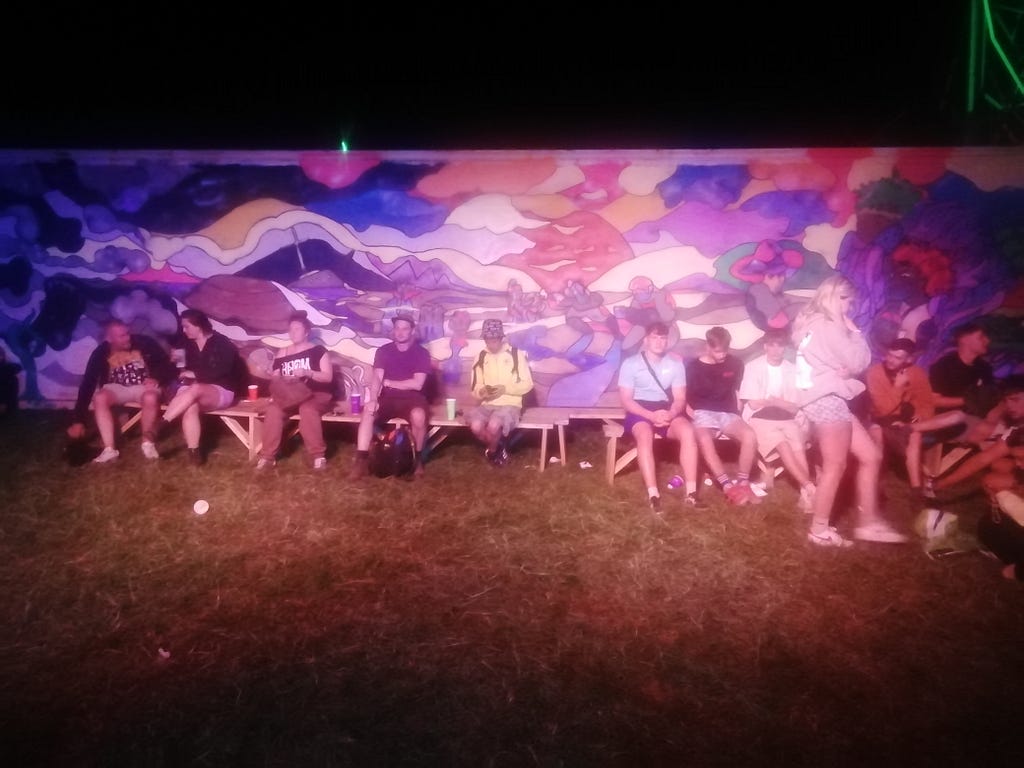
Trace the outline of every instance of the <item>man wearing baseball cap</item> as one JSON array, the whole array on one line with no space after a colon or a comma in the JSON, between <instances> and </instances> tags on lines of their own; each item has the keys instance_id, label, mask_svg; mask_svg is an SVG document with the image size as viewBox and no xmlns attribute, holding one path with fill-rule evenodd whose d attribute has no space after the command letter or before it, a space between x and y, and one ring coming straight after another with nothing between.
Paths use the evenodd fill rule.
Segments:
<instances>
[{"instance_id":1,"label":"man wearing baseball cap","mask_svg":"<svg viewBox=\"0 0 1024 768\"><path fill-rule=\"evenodd\" d=\"M503 466L509 462L507 438L519 422L523 405L523 397L532 390L534 385L526 354L505 342L502 322L498 319L485 319L482 326L481 335L485 345L472 369L471 394L480 401L465 416L472 432L485 446L485 458L495 466Z\"/></svg>"},{"instance_id":2,"label":"man wearing baseball cap","mask_svg":"<svg viewBox=\"0 0 1024 768\"><path fill-rule=\"evenodd\" d=\"M384 423L393 418L404 418L409 424L416 450L416 460L413 477L423 475L422 455L428 426L429 404L423 390L428 377L432 372L432 362L429 352L414 337L415 321L411 314L400 311L393 316L392 342L379 347L375 353L372 376L366 392L362 416L358 427L356 456L350 477L355 480L369 474L369 450L376 423Z\"/></svg>"}]
</instances>

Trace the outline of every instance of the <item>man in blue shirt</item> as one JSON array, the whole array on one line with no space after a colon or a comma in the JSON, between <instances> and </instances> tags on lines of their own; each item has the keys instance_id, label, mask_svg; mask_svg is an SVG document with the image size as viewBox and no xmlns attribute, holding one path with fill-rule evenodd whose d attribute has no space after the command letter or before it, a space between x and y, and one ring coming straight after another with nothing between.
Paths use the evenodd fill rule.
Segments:
<instances>
[{"instance_id":1,"label":"man in blue shirt","mask_svg":"<svg viewBox=\"0 0 1024 768\"><path fill-rule=\"evenodd\" d=\"M686 402L686 374L682 359L667 352L669 329L664 322L652 322L646 328L641 351L623 361L618 376L619 393L626 415L623 429L634 438L637 449L637 460L652 510L658 515L661 511L661 503L657 482L653 446L655 435L676 440L679 444L679 461L686 488L685 505L703 509L696 496L698 451L692 424L683 416Z\"/></svg>"}]
</instances>

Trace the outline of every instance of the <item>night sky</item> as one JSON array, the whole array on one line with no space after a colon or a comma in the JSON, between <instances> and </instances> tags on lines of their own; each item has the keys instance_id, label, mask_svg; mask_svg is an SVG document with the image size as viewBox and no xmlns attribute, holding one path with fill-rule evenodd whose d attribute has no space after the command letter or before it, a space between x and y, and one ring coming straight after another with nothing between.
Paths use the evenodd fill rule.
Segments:
<instances>
[{"instance_id":1,"label":"night sky","mask_svg":"<svg viewBox=\"0 0 1024 768\"><path fill-rule=\"evenodd\" d=\"M900 2L866 3L803 15L765 10L755 17L740 6L669 14L662 6L630 16L586 11L575 25L524 9L513 26L488 18L465 18L454 24L407 23L397 35L379 17L368 23L348 16L323 21L276 18L224 27L205 20L176 18L136 28L70 19L47 26L49 43L30 59L5 49L5 114L0 123L0 147L83 149L335 149L344 138L352 150L667 148L968 144L963 127L967 40L965 11L938 16L935 3Z\"/></svg>"}]
</instances>

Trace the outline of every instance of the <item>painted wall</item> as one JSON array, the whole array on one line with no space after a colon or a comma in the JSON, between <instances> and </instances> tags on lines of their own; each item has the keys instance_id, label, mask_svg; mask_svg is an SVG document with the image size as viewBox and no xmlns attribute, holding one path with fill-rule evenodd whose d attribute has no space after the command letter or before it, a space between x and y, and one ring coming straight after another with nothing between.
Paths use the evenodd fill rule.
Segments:
<instances>
[{"instance_id":1,"label":"painted wall","mask_svg":"<svg viewBox=\"0 0 1024 768\"><path fill-rule=\"evenodd\" d=\"M513 343L529 352L541 405L617 404L615 377L621 358L637 350L645 323L659 317L672 323L674 351L686 357L699 353L707 327L726 326L741 357L754 356L762 329L787 323L822 279L837 269L861 288L857 313L877 350L896 334L917 339L926 365L949 348L949 332L956 324L983 316L993 330L990 357L1000 375L1024 369L1024 150L1006 148L848 149L410 153L0 152L0 338L10 360L23 366L23 395L30 404L61 407L73 399L86 360L111 315L172 345L181 309L199 308L242 348L255 371L284 343L288 313L304 308L351 384L367 376L375 348L388 340L389 318L398 309L412 309L447 390L459 396L468 385L469 369L482 347L478 329L485 318L501 318Z\"/></svg>"}]
</instances>

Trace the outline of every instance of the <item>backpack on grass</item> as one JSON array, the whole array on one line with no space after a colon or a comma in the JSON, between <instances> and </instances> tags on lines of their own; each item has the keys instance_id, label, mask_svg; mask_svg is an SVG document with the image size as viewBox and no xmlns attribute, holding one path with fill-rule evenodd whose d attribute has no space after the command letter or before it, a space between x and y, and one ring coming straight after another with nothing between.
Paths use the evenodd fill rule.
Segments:
<instances>
[{"instance_id":1,"label":"backpack on grass","mask_svg":"<svg viewBox=\"0 0 1024 768\"><path fill-rule=\"evenodd\" d=\"M368 456L368 469L371 474L378 477L402 476L412 472L414 465L414 449L411 433L407 425L385 425L384 430L375 433L370 445Z\"/></svg>"}]
</instances>

